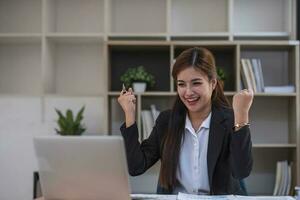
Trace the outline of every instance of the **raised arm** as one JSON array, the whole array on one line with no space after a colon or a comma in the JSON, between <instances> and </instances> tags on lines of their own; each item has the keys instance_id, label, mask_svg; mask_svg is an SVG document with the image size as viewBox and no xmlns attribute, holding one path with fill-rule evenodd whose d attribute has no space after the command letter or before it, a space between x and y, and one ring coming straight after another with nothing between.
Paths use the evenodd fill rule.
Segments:
<instances>
[{"instance_id":1,"label":"raised arm","mask_svg":"<svg viewBox=\"0 0 300 200\"><path fill-rule=\"evenodd\" d=\"M240 179L247 177L250 173L252 169L253 164L252 151L252 145L249 124L249 112L253 99L253 91L251 90L245 89L234 95L233 100L234 122L233 132L231 136L231 143L230 147L231 155L231 164L234 177Z\"/></svg>"}]
</instances>

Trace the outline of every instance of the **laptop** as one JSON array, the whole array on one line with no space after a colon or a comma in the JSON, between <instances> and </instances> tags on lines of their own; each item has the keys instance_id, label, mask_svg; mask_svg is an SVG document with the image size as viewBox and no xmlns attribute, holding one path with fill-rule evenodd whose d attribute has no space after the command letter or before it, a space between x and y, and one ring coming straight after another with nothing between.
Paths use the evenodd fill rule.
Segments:
<instances>
[{"instance_id":1,"label":"laptop","mask_svg":"<svg viewBox=\"0 0 300 200\"><path fill-rule=\"evenodd\" d=\"M46 200L55 200L59 199L68 200L70 199L75 200L125 200L130 200L130 189L129 184L126 158L123 140L120 136L82 136L78 137L70 136L39 136L34 138L34 146L38 162L39 171L42 193Z\"/></svg>"}]
</instances>

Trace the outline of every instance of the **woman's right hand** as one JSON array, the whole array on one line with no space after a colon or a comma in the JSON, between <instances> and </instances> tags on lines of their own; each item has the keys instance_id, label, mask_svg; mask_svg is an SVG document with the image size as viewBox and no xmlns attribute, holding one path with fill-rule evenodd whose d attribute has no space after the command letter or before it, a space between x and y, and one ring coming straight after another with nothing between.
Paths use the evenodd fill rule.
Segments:
<instances>
[{"instance_id":1,"label":"woman's right hand","mask_svg":"<svg viewBox=\"0 0 300 200\"><path fill-rule=\"evenodd\" d=\"M126 91L122 90L119 97L118 96L118 101L122 108L125 114L125 119L126 127L128 127L132 125L135 121L136 100L136 97L135 97L133 92L131 88L129 88L128 91Z\"/></svg>"}]
</instances>

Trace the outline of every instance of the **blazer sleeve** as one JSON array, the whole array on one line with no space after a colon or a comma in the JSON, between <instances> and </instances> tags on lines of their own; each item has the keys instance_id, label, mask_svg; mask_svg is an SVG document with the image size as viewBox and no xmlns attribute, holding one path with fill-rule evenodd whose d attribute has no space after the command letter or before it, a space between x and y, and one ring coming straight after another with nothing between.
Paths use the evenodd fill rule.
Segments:
<instances>
[{"instance_id":1,"label":"blazer sleeve","mask_svg":"<svg viewBox=\"0 0 300 200\"><path fill-rule=\"evenodd\" d=\"M241 179L247 177L250 173L252 169L253 164L252 151L252 144L251 139L250 130L249 126L245 126L243 127L237 131L231 133L231 142L230 146L231 158L231 166L234 178Z\"/></svg>"},{"instance_id":2,"label":"blazer sleeve","mask_svg":"<svg viewBox=\"0 0 300 200\"><path fill-rule=\"evenodd\" d=\"M122 135L124 139L127 158L129 173L131 176L135 176L139 175L143 173L153 165L160 159L160 151L161 139L163 135L166 130L168 119L168 112L164 111L159 115L151 132L150 136L141 143L139 142L138 137L138 130L136 122L131 126L126 128L125 122L120 129Z\"/></svg>"}]
</instances>

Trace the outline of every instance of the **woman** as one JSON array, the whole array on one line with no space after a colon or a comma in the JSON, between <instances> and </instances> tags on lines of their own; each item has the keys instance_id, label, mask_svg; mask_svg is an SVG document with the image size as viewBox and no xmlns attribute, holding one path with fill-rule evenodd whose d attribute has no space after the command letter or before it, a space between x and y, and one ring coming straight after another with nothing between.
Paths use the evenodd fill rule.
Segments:
<instances>
[{"instance_id":1,"label":"woman","mask_svg":"<svg viewBox=\"0 0 300 200\"><path fill-rule=\"evenodd\" d=\"M253 163L251 150L252 146L250 134L248 114L253 98L253 91L245 89L234 95L232 109L223 93L222 86L217 77L214 57L211 52L204 48L192 48L186 50L179 55L173 67L172 75L177 84L177 96L172 109L161 113L157 119L150 136L140 144L138 140L138 130L135 121L135 97L131 88L127 91L122 91L118 100L125 114L125 124L122 125L121 130L125 143L130 175L138 175L143 173L160 159L161 164L158 193L172 193L185 192L195 194L244 194L238 181L250 175Z\"/></svg>"}]
</instances>

